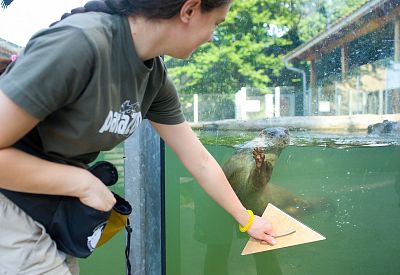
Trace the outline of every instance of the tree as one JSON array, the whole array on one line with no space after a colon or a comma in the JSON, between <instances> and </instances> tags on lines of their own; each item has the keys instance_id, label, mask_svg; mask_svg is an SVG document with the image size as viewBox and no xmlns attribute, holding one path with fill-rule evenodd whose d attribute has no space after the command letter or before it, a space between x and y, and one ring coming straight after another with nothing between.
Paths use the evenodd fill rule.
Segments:
<instances>
[{"instance_id":1,"label":"tree","mask_svg":"<svg viewBox=\"0 0 400 275\"><path fill-rule=\"evenodd\" d=\"M294 26L296 25L299 36L302 41L307 41L319 33L324 31L327 29L343 17L347 15L366 2L366 0L312 0L299 0L294 2L295 8L298 12L297 22Z\"/></svg>"},{"instance_id":2,"label":"tree","mask_svg":"<svg viewBox=\"0 0 400 275\"><path fill-rule=\"evenodd\" d=\"M203 46L186 61L180 61L170 58L166 58L169 70L179 90L186 93L234 93L243 85L266 89L271 82L271 76L278 76L283 67L282 58L282 52L268 49L290 45L292 41L285 36L291 28L292 18L289 1L267 0L247 0L245 1L234 1L226 20L215 32L214 41Z\"/></svg>"},{"instance_id":3,"label":"tree","mask_svg":"<svg viewBox=\"0 0 400 275\"><path fill-rule=\"evenodd\" d=\"M282 58L288 52L332 25L336 20L352 11L361 4L366 0L307 0L306 0L247 0L243 1L234 1L226 20L215 32L213 43L206 44L193 54L189 60L182 61L167 57L166 61L170 73L181 93L236 93L243 85L258 88L262 91L267 92L267 87L272 86L295 85L301 83L299 75L285 69Z\"/></svg>"}]
</instances>

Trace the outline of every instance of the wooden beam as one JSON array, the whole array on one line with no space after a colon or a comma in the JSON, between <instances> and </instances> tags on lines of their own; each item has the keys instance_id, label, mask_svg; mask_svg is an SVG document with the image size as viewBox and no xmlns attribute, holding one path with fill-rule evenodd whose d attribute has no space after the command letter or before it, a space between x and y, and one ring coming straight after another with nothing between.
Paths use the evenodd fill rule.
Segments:
<instances>
[{"instance_id":1,"label":"wooden beam","mask_svg":"<svg viewBox=\"0 0 400 275\"><path fill-rule=\"evenodd\" d=\"M394 27L394 62L396 63L400 62L400 17L398 16L394 19L393 23ZM400 89L398 88L397 88L392 91L391 105L391 109L392 113L400 113Z\"/></svg>"},{"instance_id":2,"label":"wooden beam","mask_svg":"<svg viewBox=\"0 0 400 275\"><path fill-rule=\"evenodd\" d=\"M318 101L312 100L317 98L317 80L316 69L315 60L311 60L310 63L310 88L311 104L310 109L311 107L310 114L311 115L315 114L314 113L317 109L316 102Z\"/></svg>"},{"instance_id":3,"label":"wooden beam","mask_svg":"<svg viewBox=\"0 0 400 275\"><path fill-rule=\"evenodd\" d=\"M398 15L393 22L394 26L394 60L395 62L399 62L400 60L400 18Z\"/></svg>"},{"instance_id":4,"label":"wooden beam","mask_svg":"<svg viewBox=\"0 0 400 275\"><path fill-rule=\"evenodd\" d=\"M349 70L349 54L348 45L346 44L342 46L341 51L341 62L342 76L342 80L345 80L348 72Z\"/></svg>"},{"instance_id":5,"label":"wooden beam","mask_svg":"<svg viewBox=\"0 0 400 275\"><path fill-rule=\"evenodd\" d=\"M316 71L315 60L311 60L310 63L310 86L313 90L314 89L317 87L317 80Z\"/></svg>"},{"instance_id":6,"label":"wooden beam","mask_svg":"<svg viewBox=\"0 0 400 275\"><path fill-rule=\"evenodd\" d=\"M332 36L331 38L325 40L324 43L320 44L318 48L313 47L305 53L304 59L309 61L319 59L324 54L331 52L332 50L357 39L358 38L372 32L381 27L385 25L391 21L395 18L399 16L400 12L400 6L398 6L385 16L379 17L372 20L366 22L362 21L358 22L357 25L355 24L350 25L346 30L346 34L341 37L336 39Z\"/></svg>"}]
</instances>

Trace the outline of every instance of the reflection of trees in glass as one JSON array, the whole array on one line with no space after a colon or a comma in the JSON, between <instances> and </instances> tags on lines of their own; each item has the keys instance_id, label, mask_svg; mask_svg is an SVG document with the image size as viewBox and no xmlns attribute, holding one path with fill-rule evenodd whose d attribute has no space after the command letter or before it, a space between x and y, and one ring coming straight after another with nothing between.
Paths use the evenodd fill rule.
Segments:
<instances>
[{"instance_id":1,"label":"reflection of trees in glass","mask_svg":"<svg viewBox=\"0 0 400 275\"><path fill-rule=\"evenodd\" d=\"M316 0L312 1L308 0L299 0L293 2L297 5L296 10L298 13L298 22L296 25L298 28L298 34L302 41L305 41L310 39L319 33L324 31L342 17L348 14L367 1L365 0Z\"/></svg>"},{"instance_id":2,"label":"reflection of trees in glass","mask_svg":"<svg viewBox=\"0 0 400 275\"><path fill-rule=\"evenodd\" d=\"M264 89L269 86L296 85L296 75L291 72L284 71L284 65L282 61L282 56L308 39L323 30L339 18L361 4L365 0L330 0L326 1L318 0L248 0L244 1L234 1L225 23L218 27L214 36L214 42L203 46L193 54L189 60L183 61L166 58L170 73L180 91L187 94L198 93L235 93L243 86L249 86Z\"/></svg>"},{"instance_id":3,"label":"reflection of trees in glass","mask_svg":"<svg viewBox=\"0 0 400 275\"><path fill-rule=\"evenodd\" d=\"M271 82L271 77L278 76L283 67L281 60L283 51L279 49L292 43L288 36L293 16L288 1L266 0L247 0L245 1L234 1L225 23L218 27L214 36L214 42L203 46L199 51L195 52L188 62L172 60L168 60L168 65L175 68L170 70L179 88L186 92L229 93L236 92L245 83L255 87L263 88ZM187 66L181 67L175 67L184 64Z\"/></svg>"}]
</instances>

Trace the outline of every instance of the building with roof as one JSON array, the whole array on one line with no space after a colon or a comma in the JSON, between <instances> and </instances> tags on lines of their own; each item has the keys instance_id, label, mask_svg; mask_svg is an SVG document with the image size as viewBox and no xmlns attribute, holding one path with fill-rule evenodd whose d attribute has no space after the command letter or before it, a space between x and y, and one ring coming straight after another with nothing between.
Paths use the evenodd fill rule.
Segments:
<instances>
[{"instance_id":1,"label":"building with roof","mask_svg":"<svg viewBox=\"0 0 400 275\"><path fill-rule=\"evenodd\" d=\"M305 96L305 114L340 115L367 114L385 114L400 113L400 0L368 0L349 14L341 18L325 30L287 54L283 59L287 67L298 72L303 71L295 67L301 61L307 61L308 67L308 72L303 72L304 92Z\"/></svg>"}]
</instances>

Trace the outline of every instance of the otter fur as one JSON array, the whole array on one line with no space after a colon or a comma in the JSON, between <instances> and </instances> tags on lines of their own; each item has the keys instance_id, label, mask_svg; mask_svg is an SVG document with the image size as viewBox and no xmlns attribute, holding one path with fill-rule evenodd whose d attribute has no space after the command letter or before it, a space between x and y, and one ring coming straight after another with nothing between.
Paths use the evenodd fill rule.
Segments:
<instances>
[{"instance_id":1,"label":"otter fur","mask_svg":"<svg viewBox=\"0 0 400 275\"><path fill-rule=\"evenodd\" d=\"M314 201L301 199L287 189L281 186L269 183L275 164L279 157L283 149L289 145L289 132L286 128L278 127L265 129L253 140L239 147L239 150L231 157L227 161L223 166L223 170L227 178L238 197L247 209L251 209L256 215L262 215L268 203L271 203L289 214L297 216L301 212L313 210L326 203L324 199Z\"/></svg>"},{"instance_id":2,"label":"otter fur","mask_svg":"<svg viewBox=\"0 0 400 275\"><path fill-rule=\"evenodd\" d=\"M369 125L367 130L368 134L379 135L399 135L400 133L400 122L396 121L392 121L384 120L383 122Z\"/></svg>"}]
</instances>

